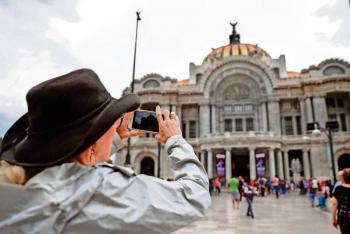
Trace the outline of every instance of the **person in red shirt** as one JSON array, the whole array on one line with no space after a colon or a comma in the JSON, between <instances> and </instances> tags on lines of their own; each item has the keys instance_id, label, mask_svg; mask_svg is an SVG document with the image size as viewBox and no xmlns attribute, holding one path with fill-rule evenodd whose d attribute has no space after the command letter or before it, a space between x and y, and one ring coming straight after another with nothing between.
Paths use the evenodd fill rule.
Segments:
<instances>
[{"instance_id":1,"label":"person in red shirt","mask_svg":"<svg viewBox=\"0 0 350 234\"><path fill-rule=\"evenodd\" d=\"M220 195L221 191L221 180L219 176L218 176L214 179L213 184L214 182L214 187L217 192L218 195Z\"/></svg>"}]
</instances>

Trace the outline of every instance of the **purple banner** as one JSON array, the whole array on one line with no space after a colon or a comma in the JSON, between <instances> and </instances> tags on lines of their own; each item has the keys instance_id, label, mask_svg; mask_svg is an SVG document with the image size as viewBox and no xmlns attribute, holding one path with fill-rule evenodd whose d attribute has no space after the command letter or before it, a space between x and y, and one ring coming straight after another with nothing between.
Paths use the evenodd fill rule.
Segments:
<instances>
[{"instance_id":1,"label":"purple banner","mask_svg":"<svg viewBox=\"0 0 350 234\"><path fill-rule=\"evenodd\" d=\"M256 155L256 165L257 173L258 177L264 177L265 175L266 170L265 165L265 154L263 153L259 153L257 154Z\"/></svg>"},{"instance_id":2,"label":"purple banner","mask_svg":"<svg viewBox=\"0 0 350 234\"><path fill-rule=\"evenodd\" d=\"M221 177L224 176L225 176L225 155L221 154L216 154L216 175Z\"/></svg>"}]
</instances>

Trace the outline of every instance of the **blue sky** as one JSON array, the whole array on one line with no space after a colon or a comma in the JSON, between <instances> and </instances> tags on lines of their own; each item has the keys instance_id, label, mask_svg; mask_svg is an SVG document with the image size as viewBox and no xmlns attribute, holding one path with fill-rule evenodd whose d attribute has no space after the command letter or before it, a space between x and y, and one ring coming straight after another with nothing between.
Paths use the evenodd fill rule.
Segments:
<instances>
[{"instance_id":1,"label":"blue sky","mask_svg":"<svg viewBox=\"0 0 350 234\"><path fill-rule=\"evenodd\" d=\"M139 32L139 42L137 59L136 78L151 72L180 79L188 79L189 62L200 64L206 55L214 48L227 44L231 29L229 22L239 21L237 29L241 36L241 42L257 44L275 58L282 54L286 55L288 70L299 71L330 57L337 57L350 61L350 9L348 0L320 0L316 1L294 0L246 0L242 1L224 0L179 0L175 1L153 0L133 0L125 1L103 0L40 0L12 1L0 0L0 26L2 30L0 37L0 112L0 136L4 134L7 128L26 111L25 95L29 88L42 81L82 67L89 67L96 71L112 95L119 97L122 91L131 81L133 46L135 27L135 10L142 10Z\"/></svg>"}]
</instances>

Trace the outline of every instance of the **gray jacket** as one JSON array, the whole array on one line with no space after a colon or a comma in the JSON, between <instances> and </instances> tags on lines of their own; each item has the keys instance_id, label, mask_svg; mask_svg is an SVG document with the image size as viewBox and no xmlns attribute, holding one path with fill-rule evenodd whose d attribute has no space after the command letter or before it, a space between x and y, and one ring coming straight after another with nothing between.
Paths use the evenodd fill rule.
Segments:
<instances>
[{"instance_id":1,"label":"gray jacket","mask_svg":"<svg viewBox=\"0 0 350 234\"><path fill-rule=\"evenodd\" d=\"M130 172L121 168L113 168L106 164L90 167L86 167L71 163L67 163L59 166L48 168L28 181L25 186L11 185L4 184L0 185L0 233L140 233L144 234L151 233L170 233L202 217L211 203L208 188L208 179L207 174L195 155L191 146L180 136L173 136L165 143L165 149L169 154L169 158L175 177L175 181L170 182L144 175L132 176Z\"/></svg>"}]
</instances>

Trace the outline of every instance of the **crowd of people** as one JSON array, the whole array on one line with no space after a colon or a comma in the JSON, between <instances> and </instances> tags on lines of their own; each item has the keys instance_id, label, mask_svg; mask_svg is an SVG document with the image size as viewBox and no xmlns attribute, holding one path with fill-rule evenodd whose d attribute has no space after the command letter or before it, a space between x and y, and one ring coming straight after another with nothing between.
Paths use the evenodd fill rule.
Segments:
<instances>
[{"instance_id":1,"label":"crowd of people","mask_svg":"<svg viewBox=\"0 0 350 234\"><path fill-rule=\"evenodd\" d=\"M331 197L332 197L333 186L331 180L318 180L318 179L314 177L315 178L307 179L303 178L299 181L298 186L300 189L300 195L308 195L310 202L310 206L313 207L315 206L315 201L318 200L317 206L323 209L326 207L326 200Z\"/></svg>"},{"instance_id":2,"label":"crowd of people","mask_svg":"<svg viewBox=\"0 0 350 234\"><path fill-rule=\"evenodd\" d=\"M276 176L272 179L265 177L260 177L254 180L251 180L242 176L234 177L228 180L228 181L223 177L216 176L216 177L210 179L209 184L210 185L209 190L211 195L220 195L223 186L227 184L227 187L231 193L232 198L232 202L235 209L239 209L239 205L243 197L244 197L247 203L247 215L254 219L253 207L252 205L254 196L264 197L271 194L275 195L278 200L280 194L286 194L296 189L293 181L283 180L285 179L280 179Z\"/></svg>"},{"instance_id":3,"label":"crowd of people","mask_svg":"<svg viewBox=\"0 0 350 234\"><path fill-rule=\"evenodd\" d=\"M271 179L267 177L260 177L254 180L251 180L242 176L232 177L239 181L239 190L241 195L244 189L244 185L247 184L253 188L257 195L263 197L270 194L275 194L276 198L279 198L279 195L288 193L295 190L296 186L293 180L289 181L284 179L280 179L276 176ZM229 179L226 183L226 178L217 176L210 179L210 194L220 195L222 186L229 183Z\"/></svg>"},{"instance_id":4,"label":"crowd of people","mask_svg":"<svg viewBox=\"0 0 350 234\"><path fill-rule=\"evenodd\" d=\"M210 179L210 185L209 189L211 195L220 195L222 186L227 185L228 190L231 194L234 209L239 209L239 205L243 197L244 197L247 203L247 216L254 218L253 205L253 200L254 196L264 197L271 194L275 194L276 200L281 195L287 194L298 189L301 196L308 196L311 207L318 207L321 209L327 210L326 205L327 199L331 199L333 204L331 209L332 215L332 223L335 228L339 226L342 234L350 233L350 168L342 170L338 174L338 181L333 185L331 180L327 179L317 179L316 177L308 179L302 177L296 183L292 180L287 180L281 179L276 176L273 178L262 177L252 180L240 176L231 178L227 182L224 177L215 176L217 177Z\"/></svg>"}]
</instances>

